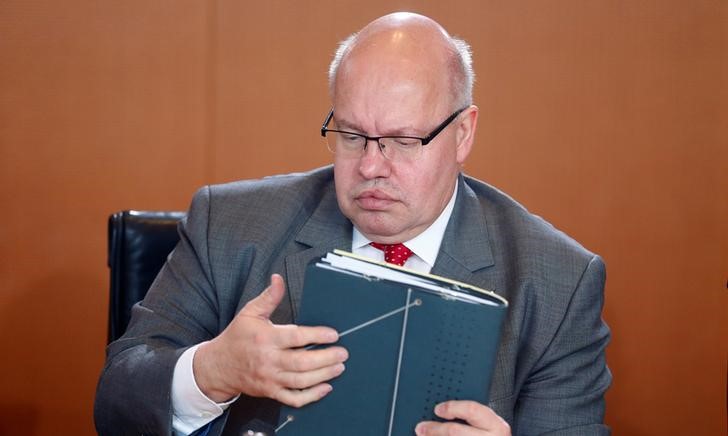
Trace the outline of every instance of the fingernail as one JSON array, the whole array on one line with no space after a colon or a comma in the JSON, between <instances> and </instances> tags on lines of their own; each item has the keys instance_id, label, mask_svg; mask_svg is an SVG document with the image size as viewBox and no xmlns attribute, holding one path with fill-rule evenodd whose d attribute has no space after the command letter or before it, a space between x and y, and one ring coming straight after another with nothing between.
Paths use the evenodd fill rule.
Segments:
<instances>
[{"instance_id":1,"label":"fingernail","mask_svg":"<svg viewBox=\"0 0 728 436\"><path fill-rule=\"evenodd\" d=\"M337 374L339 374L343 373L345 369L345 365L342 363L341 363L337 365L336 366L335 370Z\"/></svg>"},{"instance_id":2,"label":"fingernail","mask_svg":"<svg viewBox=\"0 0 728 436\"><path fill-rule=\"evenodd\" d=\"M332 391L332 386L326 383L322 389L322 392L321 397L325 396L326 395Z\"/></svg>"},{"instance_id":3,"label":"fingernail","mask_svg":"<svg viewBox=\"0 0 728 436\"><path fill-rule=\"evenodd\" d=\"M444 407L442 403L437 405L436 405L434 409L435 414L440 415L443 411L443 409Z\"/></svg>"},{"instance_id":4,"label":"fingernail","mask_svg":"<svg viewBox=\"0 0 728 436\"><path fill-rule=\"evenodd\" d=\"M331 332L327 332L326 337L327 340L331 342L334 342L338 340L338 333L335 331L329 331Z\"/></svg>"},{"instance_id":5,"label":"fingernail","mask_svg":"<svg viewBox=\"0 0 728 436\"><path fill-rule=\"evenodd\" d=\"M348 352L344 349L340 349L339 351L338 349L337 356L338 360L342 361L346 361L348 358Z\"/></svg>"},{"instance_id":6,"label":"fingernail","mask_svg":"<svg viewBox=\"0 0 728 436\"><path fill-rule=\"evenodd\" d=\"M415 427L415 431L416 435L421 436L426 434L426 428L425 424L421 423L420 423Z\"/></svg>"}]
</instances>

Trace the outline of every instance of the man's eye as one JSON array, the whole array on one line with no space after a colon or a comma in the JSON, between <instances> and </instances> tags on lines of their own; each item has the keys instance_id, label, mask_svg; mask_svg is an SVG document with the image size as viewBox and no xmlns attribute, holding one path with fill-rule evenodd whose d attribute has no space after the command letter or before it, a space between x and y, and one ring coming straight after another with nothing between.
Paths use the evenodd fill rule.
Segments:
<instances>
[{"instance_id":1,"label":"man's eye","mask_svg":"<svg viewBox=\"0 0 728 436\"><path fill-rule=\"evenodd\" d=\"M356 142L360 141L360 137L358 135L348 134L343 134L342 137L345 141L350 142Z\"/></svg>"},{"instance_id":2,"label":"man's eye","mask_svg":"<svg viewBox=\"0 0 728 436\"><path fill-rule=\"evenodd\" d=\"M397 146L403 147L405 148L412 147L416 146L419 142L419 140L411 138L393 138Z\"/></svg>"}]
</instances>

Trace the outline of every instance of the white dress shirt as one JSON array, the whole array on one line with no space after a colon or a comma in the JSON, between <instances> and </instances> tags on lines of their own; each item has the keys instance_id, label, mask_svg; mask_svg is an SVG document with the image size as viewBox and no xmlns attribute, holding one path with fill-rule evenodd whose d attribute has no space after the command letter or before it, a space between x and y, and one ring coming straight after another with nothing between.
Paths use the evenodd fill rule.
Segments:
<instances>
[{"instance_id":1,"label":"white dress shirt","mask_svg":"<svg viewBox=\"0 0 728 436\"><path fill-rule=\"evenodd\" d=\"M195 382L193 370L193 357L201 343L190 348L183 353L175 365L172 384L173 428L175 435L188 435L207 424L222 414L239 396L224 403L216 403L203 394ZM412 239L402 243L414 253L403 266L422 272L430 272L436 260L446 228L453 210L457 191L457 183L448 203L436 220L424 231ZM368 244L372 241L365 237L355 226L353 230L351 251L356 254L384 262L384 252Z\"/></svg>"}]
</instances>

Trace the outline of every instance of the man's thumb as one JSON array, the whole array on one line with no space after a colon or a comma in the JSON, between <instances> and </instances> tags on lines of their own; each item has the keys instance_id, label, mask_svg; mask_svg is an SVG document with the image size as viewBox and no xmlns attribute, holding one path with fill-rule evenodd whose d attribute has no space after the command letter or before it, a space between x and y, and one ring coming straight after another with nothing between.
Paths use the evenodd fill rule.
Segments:
<instances>
[{"instance_id":1,"label":"man's thumb","mask_svg":"<svg viewBox=\"0 0 728 436\"><path fill-rule=\"evenodd\" d=\"M278 274L273 274L271 277L271 285L263 291L260 295L248 302L242 310L247 315L265 318L269 318L275 309L277 308L285 294L285 285L282 276Z\"/></svg>"}]
</instances>

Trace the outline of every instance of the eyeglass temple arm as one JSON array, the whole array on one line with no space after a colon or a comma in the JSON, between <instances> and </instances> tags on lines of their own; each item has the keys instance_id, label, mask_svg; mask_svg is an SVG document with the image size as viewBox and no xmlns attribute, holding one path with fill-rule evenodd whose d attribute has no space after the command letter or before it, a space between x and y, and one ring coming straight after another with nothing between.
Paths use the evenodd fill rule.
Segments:
<instances>
[{"instance_id":1,"label":"eyeglass temple arm","mask_svg":"<svg viewBox=\"0 0 728 436\"><path fill-rule=\"evenodd\" d=\"M432 132L426 137L421 139L422 141L422 146L426 145L430 142L443 130L461 113L468 107L465 107L455 112L449 117L445 120Z\"/></svg>"},{"instance_id":2,"label":"eyeglass temple arm","mask_svg":"<svg viewBox=\"0 0 728 436\"><path fill-rule=\"evenodd\" d=\"M334 111L332 106L321 128L320 133L321 131L321 136L325 138L327 130L327 127L331 120L333 116Z\"/></svg>"}]
</instances>

